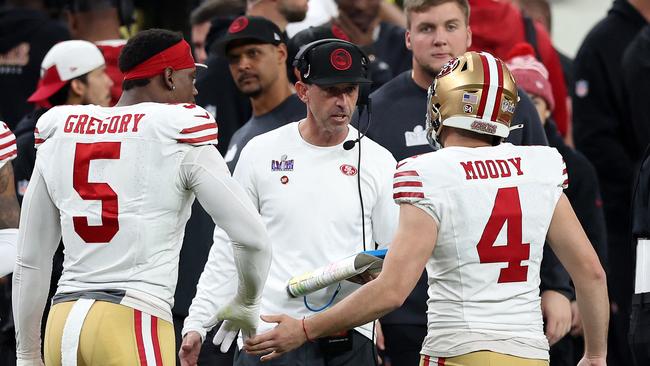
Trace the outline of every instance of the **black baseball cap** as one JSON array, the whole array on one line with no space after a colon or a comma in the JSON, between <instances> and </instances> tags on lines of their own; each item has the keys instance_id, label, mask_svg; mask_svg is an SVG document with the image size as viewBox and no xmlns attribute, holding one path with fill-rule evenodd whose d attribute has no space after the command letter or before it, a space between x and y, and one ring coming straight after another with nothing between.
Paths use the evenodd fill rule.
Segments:
<instances>
[{"instance_id":1,"label":"black baseball cap","mask_svg":"<svg viewBox=\"0 0 650 366\"><path fill-rule=\"evenodd\" d=\"M263 17L251 16L240 16L231 23L225 35L216 41L216 48L221 55L225 55L231 43L235 41L243 40L250 41L247 43L260 43L278 45L281 43L286 43L285 37L277 25L271 21Z\"/></svg>"},{"instance_id":2,"label":"black baseball cap","mask_svg":"<svg viewBox=\"0 0 650 366\"><path fill-rule=\"evenodd\" d=\"M310 49L303 52L298 51L294 65L298 67L301 74L301 81L308 83L312 83L320 86L324 86L347 83L360 84L364 84L373 82L367 77L368 59L364 52L357 46L349 42L336 39L325 39L320 41ZM300 62L297 57L302 53L305 63L302 68L299 66ZM309 47L309 44L302 47Z\"/></svg>"}]
</instances>

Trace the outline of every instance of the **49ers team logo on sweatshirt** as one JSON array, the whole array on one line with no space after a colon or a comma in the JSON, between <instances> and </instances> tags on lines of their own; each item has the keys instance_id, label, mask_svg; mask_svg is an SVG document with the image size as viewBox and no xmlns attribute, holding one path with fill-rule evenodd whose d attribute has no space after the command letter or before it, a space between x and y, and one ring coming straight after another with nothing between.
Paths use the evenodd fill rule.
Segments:
<instances>
[{"instance_id":1,"label":"49ers team logo on sweatshirt","mask_svg":"<svg viewBox=\"0 0 650 366\"><path fill-rule=\"evenodd\" d=\"M348 164L344 164L340 166L340 171L344 174L349 176L353 176L357 174L358 170L353 166Z\"/></svg>"}]
</instances>

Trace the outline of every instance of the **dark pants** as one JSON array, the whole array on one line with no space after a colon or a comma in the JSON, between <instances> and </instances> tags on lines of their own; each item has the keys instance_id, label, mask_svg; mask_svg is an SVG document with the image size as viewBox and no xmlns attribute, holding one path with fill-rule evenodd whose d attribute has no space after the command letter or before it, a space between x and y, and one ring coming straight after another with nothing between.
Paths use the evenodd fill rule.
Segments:
<instances>
[{"instance_id":1,"label":"dark pants","mask_svg":"<svg viewBox=\"0 0 650 366\"><path fill-rule=\"evenodd\" d=\"M346 351L333 353L324 350L319 343L306 343L297 349L271 361L261 363L258 356L250 355L243 352L236 353L234 366L375 366L375 354L374 345L371 340L357 332L353 330L352 335L352 349Z\"/></svg>"},{"instance_id":2,"label":"dark pants","mask_svg":"<svg viewBox=\"0 0 650 366\"><path fill-rule=\"evenodd\" d=\"M415 366L419 365L420 359L420 353L423 341L427 333L427 329L426 325L400 325L382 324L386 349L384 353L390 361L392 366Z\"/></svg>"},{"instance_id":3,"label":"dark pants","mask_svg":"<svg viewBox=\"0 0 650 366\"><path fill-rule=\"evenodd\" d=\"M631 313L628 340L632 352L632 356L635 366L642 366L650 365L650 293L638 294L633 295L632 309Z\"/></svg>"},{"instance_id":4,"label":"dark pants","mask_svg":"<svg viewBox=\"0 0 650 366\"><path fill-rule=\"evenodd\" d=\"M233 344L227 353L222 353L217 345L216 347L212 342L214 335L219 328L220 324L218 324L212 331L208 332L201 348L197 364L200 366L232 366L233 364L234 351L236 348L236 342L233 342ZM180 366L180 361L178 357L178 351L182 342L181 332L182 330L184 318L177 315L173 315L174 323L174 327L176 335L176 365Z\"/></svg>"},{"instance_id":5,"label":"dark pants","mask_svg":"<svg viewBox=\"0 0 650 366\"><path fill-rule=\"evenodd\" d=\"M573 348L574 338L569 334L568 334L557 342L557 343L550 347L549 356L550 354L550 365L555 366L574 366L578 362L574 358L574 352Z\"/></svg>"}]
</instances>

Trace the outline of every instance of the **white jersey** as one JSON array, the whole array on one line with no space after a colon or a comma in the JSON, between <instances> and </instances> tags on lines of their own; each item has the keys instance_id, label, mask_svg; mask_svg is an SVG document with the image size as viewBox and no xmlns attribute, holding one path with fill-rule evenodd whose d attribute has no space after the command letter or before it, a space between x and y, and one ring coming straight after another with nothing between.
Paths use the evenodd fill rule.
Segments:
<instances>
[{"instance_id":1,"label":"white jersey","mask_svg":"<svg viewBox=\"0 0 650 366\"><path fill-rule=\"evenodd\" d=\"M144 310L153 315L169 320L177 276L179 254L194 195L184 184L181 172L181 162L192 146L217 144L217 126L213 116L194 104L177 104L142 103L130 106L107 108L92 105L55 107L42 116L36 126L35 143L38 148L36 165L46 184L53 203L60 211L61 231L65 248L65 260L55 299L65 299L66 294L94 290L118 290L112 292L123 304Z\"/></svg>"},{"instance_id":2,"label":"white jersey","mask_svg":"<svg viewBox=\"0 0 650 366\"><path fill-rule=\"evenodd\" d=\"M366 249L374 249L375 242L384 248L392 239L398 223L398 206L392 201L392 177L396 162L387 150L367 138L361 140L361 169L357 164L359 144L350 150L343 149L342 144L326 147L313 146L302 138L299 131L299 122L294 122L254 138L244 147L234 172L234 178L239 181L258 209L267 228L274 253L268 279L261 300L261 314L285 314L299 318L315 314L306 307L302 297L292 299L285 289L290 278L339 260L363 250L361 210L357 182L360 174L364 208ZM210 256L200 279L196 296L190 308L183 333L193 330L205 335L202 326L224 300L232 296L234 282L223 273L227 265L234 269L231 247L220 243L229 239L217 228ZM313 309L327 305L338 287L335 285L308 295L305 299ZM350 282L342 282L340 291L333 301L338 302L360 287ZM369 338L372 334L372 326L366 325L356 329ZM258 332L269 330L274 325L260 322ZM357 130L350 126L347 140L356 138Z\"/></svg>"},{"instance_id":3,"label":"white jersey","mask_svg":"<svg viewBox=\"0 0 650 366\"><path fill-rule=\"evenodd\" d=\"M16 158L17 154L17 150L15 137L9 128L4 122L0 121L0 169L8 162ZM13 182L10 183L13 184Z\"/></svg>"},{"instance_id":4,"label":"white jersey","mask_svg":"<svg viewBox=\"0 0 650 366\"><path fill-rule=\"evenodd\" d=\"M16 242L17 228L0 228L0 278L3 277L12 272L14 266L16 254ZM0 121L0 170L2 168L17 156L17 151L15 137L9 128L4 122ZM0 205L0 210L7 209ZM14 184L13 180L12 182L7 182L7 184Z\"/></svg>"},{"instance_id":5,"label":"white jersey","mask_svg":"<svg viewBox=\"0 0 650 366\"><path fill-rule=\"evenodd\" d=\"M422 353L434 357L450 357L480 350L488 350L527 358L548 359L548 344L544 335L539 293L540 278L539 274L544 242L557 201L568 182L565 166L561 156L555 149L541 146L516 146L504 143L495 147L447 147L437 152L407 159L399 163L394 182L394 197L397 203L411 203L431 215L438 224L438 236L435 248L426 266L428 277L428 333L423 344Z\"/></svg>"}]
</instances>

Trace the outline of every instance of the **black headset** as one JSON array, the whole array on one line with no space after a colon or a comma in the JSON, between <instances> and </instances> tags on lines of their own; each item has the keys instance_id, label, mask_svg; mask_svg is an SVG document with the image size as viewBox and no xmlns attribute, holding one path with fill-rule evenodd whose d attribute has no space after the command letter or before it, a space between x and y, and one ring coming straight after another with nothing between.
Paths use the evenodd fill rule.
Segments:
<instances>
[{"instance_id":1,"label":"black headset","mask_svg":"<svg viewBox=\"0 0 650 366\"><path fill-rule=\"evenodd\" d=\"M133 0L110 0L104 2L108 5L109 4L117 9L120 25L128 27L135 22L134 15L135 10ZM82 2L75 0L63 0L68 10L74 13L87 11L90 10L89 5L91 5L91 1Z\"/></svg>"},{"instance_id":2,"label":"black headset","mask_svg":"<svg viewBox=\"0 0 650 366\"><path fill-rule=\"evenodd\" d=\"M310 75L309 70L310 63L308 59L308 55L312 50L320 45L328 43L338 43L352 46L357 51L361 58L361 64L363 77L368 78L369 68L369 60L364 51L357 45L351 42L335 38L327 38L314 41L301 46L294 59L293 66L297 68L304 82L309 82ZM369 85L360 85L359 95L357 100L358 114L359 121L358 126L360 129L360 119L364 109L367 107L368 115L368 123L364 132L357 137L357 139L345 141L343 146L345 150L351 150L365 135L368 129L370 121L370 114L371 102L369 97L370 91Z\"/></svg>"},{"instance_id":3,"label":"black headset","mask_svg":"<svg viewBox=\"0 0 650 366\"><path fill-rule=\"evenodd\" d=\"M297 68L300 73L302 80L308 83L310 78L309 71L310 62L308 59L308 55L312 50L320 45L328 43L338 43L352 46L357 51L361 58L361 64L363 77L368 78L368 68L369 60L367 56L359 46L351 42L335 38L327 38L314 41L300 47L300 48L294 59L292 65ZM366 106L368 103L369 90L363 86L360 86L359 96L357 102L357 106Z\"/></svg>"}]
</instances>

